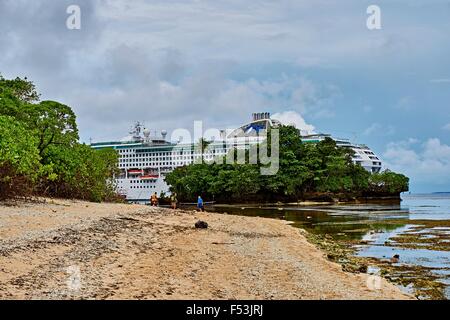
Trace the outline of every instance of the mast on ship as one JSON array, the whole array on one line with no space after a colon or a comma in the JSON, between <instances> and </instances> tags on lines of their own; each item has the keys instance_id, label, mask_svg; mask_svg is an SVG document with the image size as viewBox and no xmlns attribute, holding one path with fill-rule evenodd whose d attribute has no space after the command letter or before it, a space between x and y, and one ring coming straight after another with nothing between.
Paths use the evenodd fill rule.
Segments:
<instances>
[{"instance_id":1,"label":"mast on ship","mask_svg":"<svg viewBox=\"0 0 450 320\"><path fill-rule=\"evenodd\" d=\"M155 135L151 135L151 130L145 127L141 122L137 121L136 121L134 125L132 127L129 133L132 137L132 140L136 142L143 142L147 144L155 143L159 144L163 144L166 143L167 132L166 130L162 130L159 135L158 135L155 130Z\"/></svg>"},{"instance_id":2,"label":"mast on ship","mask_svg":"<svg viewBox=\"0 0 450 320\"><path fill-rule=\"evenodd\" d=\"M130 131L129 133L133 136L132 137L133 141L141 141L144 139L141 137L141 133L143 125L138 121L136 121L134 125Z\"/></svg>"}]
</instances>

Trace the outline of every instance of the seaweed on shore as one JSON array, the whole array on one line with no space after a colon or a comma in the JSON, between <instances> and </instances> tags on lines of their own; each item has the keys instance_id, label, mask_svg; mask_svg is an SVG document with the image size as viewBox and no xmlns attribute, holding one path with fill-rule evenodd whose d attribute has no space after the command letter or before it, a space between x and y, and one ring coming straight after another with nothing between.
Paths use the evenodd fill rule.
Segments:
<instances>
[{"instance_id":1,"label":"seaweed on shore","mask_svg":"<svg viewBox=\"0 0 450 320\"><path fill-rule=\"evenodd\" d=\"M314 234L306 231L302 229L300 229L303 234L308 240L310 242L326 253L327 258L331 261L338 263L342 266L343 271L355 273L366 273L368 265L365 258L358 257L354 255L355 249L348 243L345 244L340 242L335 241L330 235L324 235Z\"/></svg>"},{"instance_id":2,"label":"seaweed on shore","mask_svg":"<svg viewBox=\"0 0 450 320\"><path fill-rule=\"evenodd\" d=\"M441 300L445 300L445 284L438 281L438 276L432 273L430 268L414 265L399 264L387 259L380 259L364 257L358 257L354 255L356 250L353 246L359 242L354 240L340 241L335 240L332 236L315 234L302 229L299 229L309 242L315 245L324 252L329 260L340 264L343 271L354 273L367 273L369 267L375 267L379 269L379 274L391 282L404 288L412 287L414 296L418 299Z\"/></svg>"},{"instance_id":3,"label":"seaweed on shore","mask_svg":"<svg viewBox=\"0 0 450 320\"><path fill-rule=\"evenodd\" d=\"M450 251L450 244L449 240L450 234L450 220L408 220L407 223L414 226L403 233L394 236L384 245L393 246L411 249L424 249L436 251ZM448 233L436 232L436 228L441 230L446 229ZM395 223L395 221L388 221L391 223Z\"/></svg>"}]
</instances>

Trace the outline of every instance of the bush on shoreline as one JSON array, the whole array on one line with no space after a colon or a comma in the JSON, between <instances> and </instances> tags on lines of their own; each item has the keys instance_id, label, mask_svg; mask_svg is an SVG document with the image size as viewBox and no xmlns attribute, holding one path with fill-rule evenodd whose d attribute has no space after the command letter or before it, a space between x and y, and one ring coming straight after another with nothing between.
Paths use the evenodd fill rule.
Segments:
<instances>
[{"instance_id":1,"label":"bush on shoreline","mask_svg":"<svg viewBox=\"0 0 450 320\"><path fill-rule=\"evenodd\" d=\"M93 201L108 201L117 199L113 177L117 170L118 157L117 152L112 149L97 151L84 144L78 142L79 138L75 115L70 107L54 101L38 101L39 95L36 91L34 84L26 79L17 78L12 80L7 80L0 76L0 200L19 196L36 195L79 199Z\"/></svg>"},{"instance_id":2,"label":"bush on shoreline","mask_svg":"<svg viewBox=\"0 0 450 320\"><path fill-rule=\"evenodd\" d=\"M13 117L4 116L0 116L0 199L4 199L16 195L25 195L30 189L37 178L42 167L40 163L40 157L37 148L37 139L31 135L28 131L20 122L16 122Z\"/></svg>"},{"instance_id":3,"label":"bush on shoreline","mask_svg":"<svg viewBox=\"0 0 450 320\"><path fill-rule=\"evenodd\" d=\"M166 181L182 201L193 201L198 195L221 202L283 201L293 201L324 197L330 199L335 195L339 197L343 195L349 198L383 195L384 196L395 195L408 190L409 179L403 175L388 171L372 175L359 165L352 163L353 150L337 146L335 141L329 138L317 143L303 143L297 129L291 126L280 126L280 150L279 157L280 167L277 175L265 176L260 174L260 164L194 164L177 168L166 176Z\"/></svg>"}]
</instances>

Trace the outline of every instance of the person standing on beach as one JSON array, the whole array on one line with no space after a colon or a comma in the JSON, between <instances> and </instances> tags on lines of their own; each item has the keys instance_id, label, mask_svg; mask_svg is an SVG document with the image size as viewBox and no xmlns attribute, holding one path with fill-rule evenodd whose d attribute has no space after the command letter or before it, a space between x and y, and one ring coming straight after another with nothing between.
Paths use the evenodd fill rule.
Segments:
<instances>
[{"instance_id":1,"label":"person standing on beach","mask_svg":"<svg viewBox=\"0 0 450 320\"><path fill-rule=\"evenodd\" d=\"M151 202L151 206L157 206L158 204L158 199L156 191L151 197L150 202Z\"/></svg>"},{"instance_id":2,"label":"person standing on beach","mask_svg":"<svg viewBox=\"0 0 450 320\"><path fill-rule=\"evenodd\" d=\"M171 196L171 203L172 209L176 209L177 207L177 197L176 193L173 193Z\"/></svg>"},{"instance_id":3,"label":"person standing on beach","mask_svg":"<svg viewBox=\"0 0 450 320\"><path fill-rule=\"evenodd\" d=\"M202 212L204 211L203 198L202 200L201 196L198 196L197 206L198 210L202 211Z\"/></svg>"}]
</instances>

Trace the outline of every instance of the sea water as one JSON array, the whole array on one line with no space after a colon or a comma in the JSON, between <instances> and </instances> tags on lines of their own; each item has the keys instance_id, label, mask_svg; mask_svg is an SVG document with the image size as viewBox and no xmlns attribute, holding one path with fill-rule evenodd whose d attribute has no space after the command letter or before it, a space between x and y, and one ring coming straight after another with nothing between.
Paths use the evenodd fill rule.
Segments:
<instances>
[{"instance_id":1,"label":"sea water","mask_svg":"<svg viewBox=\"0 0 450 320\"><path fill-rule=\"evenodd\" d=\"M294 227L301 227L313 233L330 235L337 241L351 241L355 243L356 255L381 259L389 259L396 255L400 256L397 266L407 265L423 267L438 281L446 285L444 291L450 299L450 193L440 194L403 194L401 204L348 204L303 206L299 205L217 205L209 209L218 212L250 216L258 216L284 219L290 221ZM394 240L403 235L416 236L421 240L414 243L398 243Z\"/></svg>"}]
</instances>

